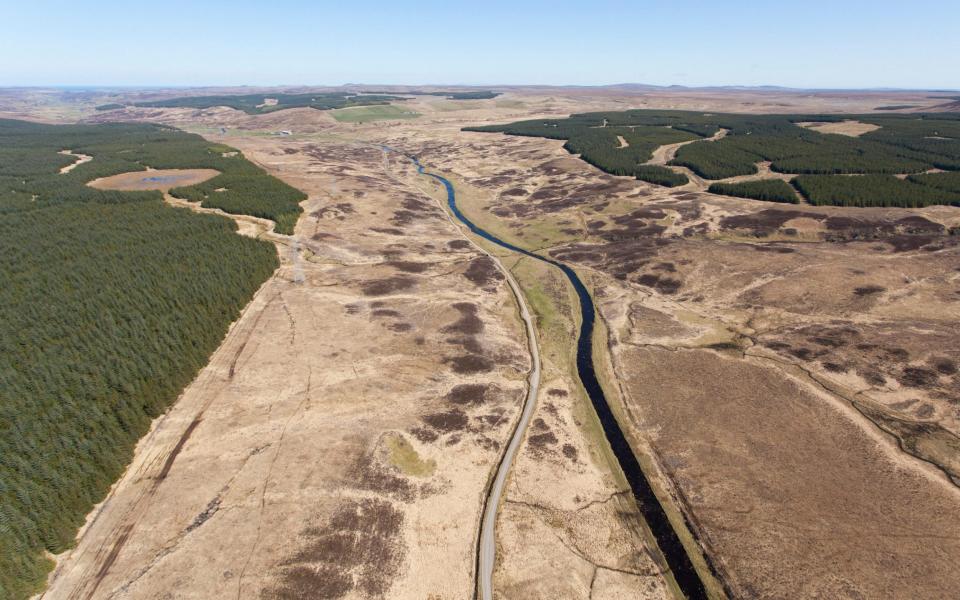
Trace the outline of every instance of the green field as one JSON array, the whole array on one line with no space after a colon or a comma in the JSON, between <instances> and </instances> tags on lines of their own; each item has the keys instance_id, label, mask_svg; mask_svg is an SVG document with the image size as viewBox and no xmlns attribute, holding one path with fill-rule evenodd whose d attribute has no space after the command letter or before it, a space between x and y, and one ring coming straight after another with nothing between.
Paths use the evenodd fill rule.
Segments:
<instances>
[{"instance_id":1,"label":"green field","mask_svg":"<svg viewBox=\"0 0 960 600\"><path fill-rule=\"evenodd\" d=\"M264 172L231 149L169 127L143 124L48 125L0 119L0 317L0 513L0 599L24 599L40 590L52 564L44 555L69 549L89 510L101 500L130 460L135 443L205 365L242 309L279 264L274 245L238 235L231 219L168 206L159 191L126 192L92 189L85 184L93 179L147 168L216 168L233 192L222 192L223 208L238 213L278 216L292 227L303 194ZM64 149L94 157L65 174L59 170L75 161ZM185 195L203 199L203 185L180 189Z\"/></svg>"},{"instance_id":2,"label":"green field","mask_svg":"<svg viewBox=\"0 0 960 600\"><path fill-rule=\"evenodd\" d=\"M379 121L417 118L422 115L408 109L393 105L381 105L354 107L333 110L331 114L338 122L358 123Z\"/></svg>"}]
</instances>

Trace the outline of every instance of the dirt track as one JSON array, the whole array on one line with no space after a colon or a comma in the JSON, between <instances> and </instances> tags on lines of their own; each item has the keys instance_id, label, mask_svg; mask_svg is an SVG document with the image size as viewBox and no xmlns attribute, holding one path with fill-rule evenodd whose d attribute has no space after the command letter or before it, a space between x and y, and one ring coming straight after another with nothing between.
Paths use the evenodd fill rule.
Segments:
<instances>
[{"instance_id":1,"label":"dirt track","mask_svg":"<svg viewBox=\"0 0 960 600\"><path fill-rule=\"evenodd\" d=\"M280 143L245 150L263 164L300 173L292 183L310 192L306 214L298 224L299 265L291 259L291 244L282 249L283 266L256 295L201 375L139 444L133 465L94 515L76 547L62 558L45 598L153 597L162 593L194 598L282 596L309 589L325 595L378 595L380 590L407 597L464 597L472 594L475 544L485 485L517 414L529 365L512 294L484 255L470 248L436 205L418 189L417 175L403 163L390 164L391 181L380 184L361 174L382 169L381 153L348 146L300 147L289 155ZM330 542L346 534L355 540L354 550L334 549ZM304 580L305 568L317 575ZM258 226L246 233L263 235Z\"/></svg>"},{"instance_id":2,"label":"dirt track","mask_svg":"<svg viewBox=\"0 0 960 600\"><path fill-rule=\"evenodd\" d=\"M474 546L484 485L520 406L527 364L521 325L505 287L438 215L415 201L442 197L406 168L349 142L389 143L457 175L458 194L488 230L524 246L562 254L590 276L610 345L607 354L625 424L665 490L688 518L734 588L747 597L941 597L955 589L956 538L944 534L958 518L955 489L934 461L949 465L958 418L950 403L955 394L956 250L949 244L918 249L924 235L902 236L899 218L924 216L909 227L960 226L955 209L857 211L857 219L875 220L894 235L859 243L845 238L860 231L842 210L801 207L784 215L762 203L661 188L599 173L561 150L561 142L460 133L459 126L624 107L623 100L572 93L518 95L455 110L426 99L412 103L421 119L346 127L309 108L251 118L225 109L142 111L137 116L183 126L225 127L222 140L312 195L295 244L283 249L284 265L248 309L202 376L141 445L134 466L59 572L49 597L89 597L89 581L100 581L93 597L138 597L162 591L185 597L278 595L319 588L336 597L462 597L472 592ZM670 597L670 588L616 472L611 471L571 371L570 344L578 324L564 281L524 260L498 255L524 288L541 335L543 380L533 420L508 481L497 527L496 591L505 598ZM864 111L889 99L695 94L689 98L656 94L637 101L649 107L794 112ZM488 372L450 373L483 365L477 355L503 360ZM245 135L293 128L301 139ZM132 510L164 471L144 511Z\"/></svg>"}]
</instances>

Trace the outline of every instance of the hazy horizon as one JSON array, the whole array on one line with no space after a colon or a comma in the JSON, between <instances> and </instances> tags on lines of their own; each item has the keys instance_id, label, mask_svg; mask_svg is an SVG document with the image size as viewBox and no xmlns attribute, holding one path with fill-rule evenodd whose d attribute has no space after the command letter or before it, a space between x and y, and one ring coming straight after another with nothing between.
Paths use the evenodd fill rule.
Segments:
<instances>
[{"instance_id":1,"label":"hazy horizon","mask_svg":"<svg viewBox=\"0 0 960 600\"><path fill-rule=\"evenodd\" d=\"M534 84L502 84L490 83L484 84L462 83L372 83L356 82L334 83L287 83L270 84L215 84L125 85L46 84L24 85L0 85L0 89L53 89L69 91L132 90L170 90L177 89L190 90L247 88L252 90L270 89L328 88L365 87L374 92L377 86L393 88L473 88L496 89L523 88L573 88L592 89L617 88L633 86L666 90L671 89L701 90L722 89L741 89L755 91L779 90L803 92L908 92L941 93L960 93L960 88L864 87L806 88L766 84L748 85L731 84L721 85L695 86L676 84L660 85L637 82L629 82L594 84L570 84L556 83Z\"/></svg>"}]
</instances>

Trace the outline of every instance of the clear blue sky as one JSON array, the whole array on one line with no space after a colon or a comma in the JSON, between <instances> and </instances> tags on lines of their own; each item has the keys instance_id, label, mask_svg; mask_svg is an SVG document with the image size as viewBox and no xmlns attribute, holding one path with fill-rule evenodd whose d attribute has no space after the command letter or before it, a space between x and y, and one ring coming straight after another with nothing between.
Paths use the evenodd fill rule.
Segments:
<instances>
[{"instance_id":1,"label":"clear blue sky","mask_svg":"<svg viewBox=\"0 0 960 600\"><path fill-rule=\"evenodd\" d=\"M855 87L960 88L960 0L787 1L571 1L475 0L464 2L417 1L221 0L122 2L114 0L3 0L0 32L0 85L247 85L373 83L396 84L605 84L626 82L692 85L781 85L799 87Z\"/></svg>"}]
</instances>

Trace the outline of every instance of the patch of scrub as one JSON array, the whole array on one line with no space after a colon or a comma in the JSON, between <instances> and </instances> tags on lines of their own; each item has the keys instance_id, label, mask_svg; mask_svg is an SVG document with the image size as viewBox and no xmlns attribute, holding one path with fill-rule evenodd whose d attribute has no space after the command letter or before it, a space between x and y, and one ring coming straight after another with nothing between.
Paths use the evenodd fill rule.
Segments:
<instances>
[{"instance_id":1,"label":"patch of scrub","mask_svg":"<svg viewBox=\"0 0 960 600\"><path fill-rule=\"evenodd\" d=\"M403 107L392 105L373 105L371 106L363 106L338 109L331 111L332 116L339 122L348 122L359 123L376 121L406 119L412 119L421 116L419 113Z\"/></svg>"},{"instance_id":2,"label":"patch of scrub","mask_svg":"<svg viewBox=\"0 0 960 600\"><path fill-rule=\"evenodd\" d=\"M432 459L423 460L407 439L398 433L391 433L386 436L385 440L389 453L389 459L390 463L400 469L403 474L418 477L427 477L433 474L436 469L436 461Z\"/></svg>"}]
</instances>

